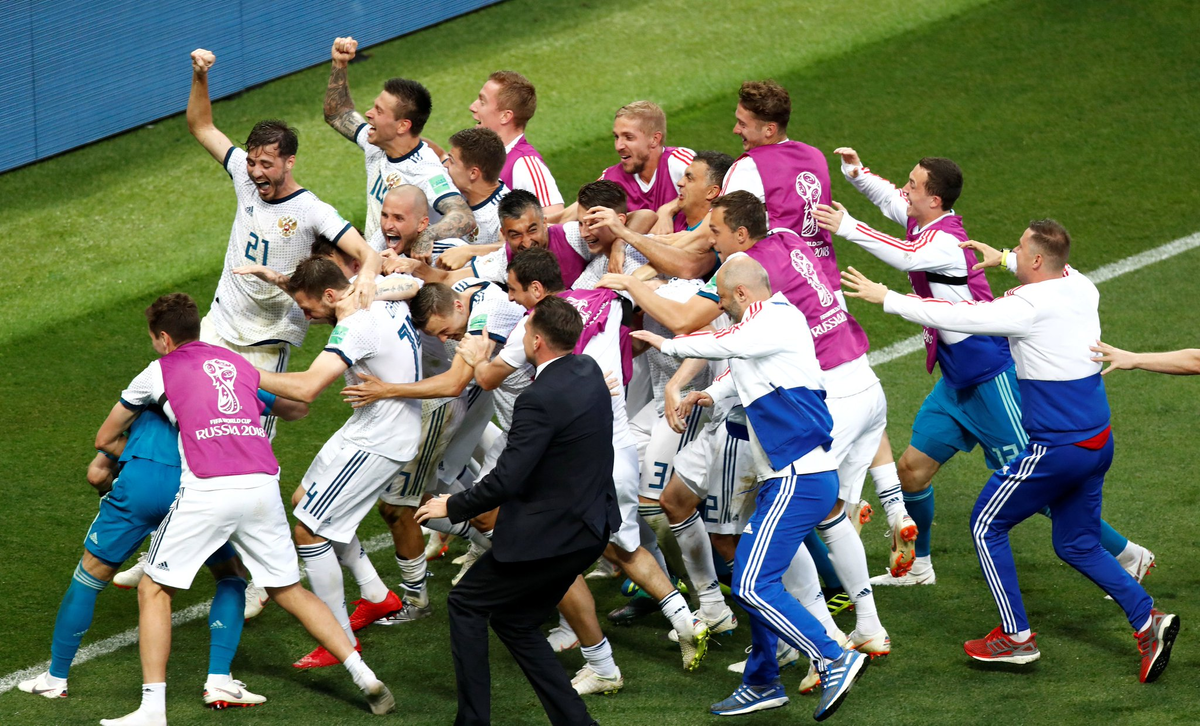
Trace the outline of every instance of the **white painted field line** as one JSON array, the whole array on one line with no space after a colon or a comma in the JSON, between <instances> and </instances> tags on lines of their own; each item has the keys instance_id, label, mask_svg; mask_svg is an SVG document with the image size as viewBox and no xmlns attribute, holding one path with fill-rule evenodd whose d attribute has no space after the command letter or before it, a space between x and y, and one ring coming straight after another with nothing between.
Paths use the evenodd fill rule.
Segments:
<instances>
[{"instance_id":1,"label":"white painted field line","mask_svg":"<svg viewBox=\"0 0 1200 726\"><path fill-rule=\"evenodd\" d=\"M1084 273L1093 283L1098 284L1175 256L1200 246L1200 231L1174 241L1101 267L1091 272ZM878 366L917 351L925 349L921 335L915 335L892 344L880 350L871 352L868 357L872 366Z\"/></svg>"},{"instance_id":2,"label":"white painted field line","mask_svg":"<svg viewBox=\"0 0 1200 726\"><path fill-rule=\"evenodd\" d=\"M1170 258L1200 246L1200 231L1174 241L1104 266L1086 274L1094 283L1098 284ZM81 648L73 661L77 666L137 642L137 627ZM915 335L892 344L869 355L869 360L874 367L923 349L922 335ZM19 681L31 678L48 669L48 661L0 678L0 695L13 689ZM200 603L173 614L173 624L177 626L205 617L208 611L209 603ZM391 543L391 535L383 534L372 538L363 544L365 550L373 552L383 549ZM47 631L47 644L50 639Z\"/></svg>"}]
</instances>

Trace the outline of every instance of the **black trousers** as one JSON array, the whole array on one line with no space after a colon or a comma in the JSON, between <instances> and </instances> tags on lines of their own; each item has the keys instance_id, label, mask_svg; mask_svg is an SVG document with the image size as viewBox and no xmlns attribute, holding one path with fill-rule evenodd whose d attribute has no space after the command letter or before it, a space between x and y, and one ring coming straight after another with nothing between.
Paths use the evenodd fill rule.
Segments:
<instances>
[{"instance_id":1,"label":"black trousers","mask_svg":"<svg viewBox=\"0 0 1200 726\"><path fill-rule=\"evenodd\" d=\"M575 578L596 560L604 550L605 542L578 551L538 560L506 563L497 561L490 550L481 556L449 595L448 604L452 655L457 679L458 709L455 724L459 726L481 726L490 724L490 676L487 629L489 624L517 662L540 700L552 724L556 726L585 726L594 722L539 628L561 601Z\"/></svg>"}]
</instances>

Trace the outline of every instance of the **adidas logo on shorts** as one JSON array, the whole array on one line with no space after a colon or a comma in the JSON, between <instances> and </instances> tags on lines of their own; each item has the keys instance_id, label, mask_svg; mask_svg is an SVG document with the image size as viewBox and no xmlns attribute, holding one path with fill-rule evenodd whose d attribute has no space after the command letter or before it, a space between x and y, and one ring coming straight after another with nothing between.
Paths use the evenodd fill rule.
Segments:
<instances>
[{"instance_id":1,"label":"adidas logo on shorts","mask_svg":"<svg viewBox=\"0 0 1200 726\"><path fill-rule=\"evenodd\" d=\"M162 562L155 565L156 568L161 569L165 571L169 571L168 563L165 561Z\"/></svg>"},{"instance_id":2,"label":"adidas logo on shorts","mask_svg":"<svg viewBox=\"0 0 1200 726\"><path fill-rule=\"evenodd\" d=\"M98 538L95 532L92 532L89 536L90 541L98 545L99 543Z\"/></svg>"}]
</instances>

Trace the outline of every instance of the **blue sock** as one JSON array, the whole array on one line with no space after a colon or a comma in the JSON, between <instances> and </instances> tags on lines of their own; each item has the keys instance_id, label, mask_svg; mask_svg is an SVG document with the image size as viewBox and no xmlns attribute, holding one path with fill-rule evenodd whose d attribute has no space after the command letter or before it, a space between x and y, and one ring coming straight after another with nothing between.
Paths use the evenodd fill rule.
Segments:
<instances>
[{"instance_id":1,"label":"blue sock","mask_svg":"<svg viewBox=\"0 0 1200 726\"><path fill-rule=\"evenodd\" d=\"M814 528L805 538L803 545L807 546L816 566L818 573L826 588L841 588L842 584L829 558L829 550Z\"/></svg>"},{"instance_id":2,"label":"blue sock","mask_svg":"<svg viewBox=\"0 0 1200 726\"><path fill-rule=\"evenodd\" d=\"M231 664L239 643L244 621L246 580L235 576L221 579L217 582L215 594L210 609L208 621L210 630L210 649L208 673L218 675L231 675Z\"/></svg>"},{"instance_id":3,"label":"blue sock","mask_svg":"<svg viewBox=\"0 0 1200 726\"><path fill-rule=\"evenodd\" d=\"M904 492L903 496L906 510L918 528L918 536L915 542L915 557L926 557L930 555L931 543L931 529L934 517L935 506L934 508L933 485L923 491L914 493Z\"/></svg>"},{"instance_id":4,"label":"blue sock","mask_svg":"<svg viewBox=\"0 0 1200 726\"><path fill-rule=\"evenodd\" d=\"M1101 520L1100 542L1101 546L1109 553L1113 556L1116 557L1124 550L1128 543L1128 539L1118 532L1110 525L1105 521Z\"/></svg>"},{"instance_id":5,"label":"blue sock","mask_svg":"<svg viewBox=\"0 0 1200 726\"><path fill-rule=\"evenodd\" d=\"M57 615L52 640L50 674L56 677L66 679L72 662L79 648L84 635L90 627L93 618L96 600L99 593L109 584L85 572L81 562L77 566L69 587L61 602Z\"/></svg>"}]
</instances>

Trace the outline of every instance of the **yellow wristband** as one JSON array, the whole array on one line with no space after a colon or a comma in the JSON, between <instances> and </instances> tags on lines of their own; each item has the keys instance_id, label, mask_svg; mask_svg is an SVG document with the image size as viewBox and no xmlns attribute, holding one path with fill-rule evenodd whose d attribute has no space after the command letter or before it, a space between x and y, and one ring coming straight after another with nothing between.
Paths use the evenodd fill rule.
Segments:
<instances>
[{"instance_id":1,"label":"yellow wristband","mask_svg":"<svg viewBox=\"0 0 1200 726\"><path fill-rule=\"evenodd\" d=\"M1001 266L1007 268L1007 260L1011 250L1006 248L1002 249L1001 262Z\"/></svg>"}]
</instances>

